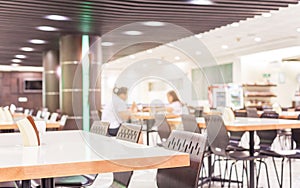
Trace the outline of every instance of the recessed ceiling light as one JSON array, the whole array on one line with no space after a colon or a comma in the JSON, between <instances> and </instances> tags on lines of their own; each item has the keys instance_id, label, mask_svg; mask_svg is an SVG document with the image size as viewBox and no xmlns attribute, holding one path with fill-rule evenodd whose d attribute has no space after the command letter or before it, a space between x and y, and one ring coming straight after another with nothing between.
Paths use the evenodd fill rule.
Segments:
<instances>
[{"instance_id":1,"label":"recessed ceiling light","mask_svg":"<svg viewBox=\"0 0 300 188\"><path fill-rule=\"evenodd\" d=\"M28 56L19 54L14 56L16 57L14 58L24 59Z\"/></svg>"},{"instance_id":2,"label":"recessed ceiling light","mask_svg":"<svg viewBox=\"0 0 300 188\"><path fill-rule=\"evenodd\" d=\"M211 5L214 3L210 0L191 0L190 3L198 5Z\"/></svg>"},{"instance_id":3,"label":"recessed ceiling light","mask_svg":"<svg viewBox=\"0 0 300 188\"><path fill-rule=\"evenodd\" d=\"M46 41L38 39L33 39L29 40L30 43L37 44L45 44L46 42Z\"/></svg>"},{"instance_id":4,"label":"recessed ceiling light","mask_svg":"<svg viewBox=\"0 0 300 188\"><path fill-rule=\"evenodd\" d=\"M29 47L21 47L23 48L19 48L23 51L28 51L29 52L35 50L33 48Z\"/></svg>"},{"instance_id":5,"label":"recessed ceiling light","mask_svg":"<svg viewBox=\"0 0 300 188\"><path fill-rule=\"evenodd\" d=\"M295 30L298 32L300 32L300 27Z\"/></svg>"},{"instance_id":6,"label":"recessed ceiling light","mask_svg":"<svg viewBox=\"0 0 300 188\"><path fill-rule=\"evenodd\" d=\"M45 31L57 31L58 29L54 27L50 26L40 26L36 27L38 30Z\"/></svg>"},{"instance_id":7,"label":"recessed ceiling light","mask_svg":"<svg viewBox=\"0 0 300 188\"><path fill-rule=\"evenodd\" d=\"M154 52L150 49L146 51L146 52L150 54L150 53Z\"/></svg>"},{"instance_id":8,"label":"recessed ceiling light","mask_svg":"<svg viewBox=\"0 0 300 188\"><path fill-rule=\"evenodd\" d=\"M229 48L228 45L222 45L221 48L224 49L228 49Z\"/></svg>"},{"instance_id":9,"label":"recessed ceiling light","mask_svg":"<svg viewBox=\"0 0 300 188\"><path fill-rule=\"evenodd\" d=\"M14 63L10 65L13 67L19 66L19 64L16 64Z\"/></svg>"},{"instance_id":10,"label":"recessed ceiling light","mask_svg":"<svg viewBox=\"0 0 300 188\"><path fill-rule=\"evenodd\" d=\"M102 42L101 45L106 47L111 46L115 45L114 44L113 42Z\"/></svg>"},{"instance_id":11,"label":"recessed ceiling light","mask_svg":"<svg viewBox=\"0 0 300 188\"><path fill-rule=\"evenodd\" d=\"M201 39L202 38L202 34L199 34L195 35L196 38Z\"/></svg>"},{"instance_id":12,"label":"recessed ceiling light","mask_svg":"<svg viewBox=\"0 0 300 188\"><path fill-rule=\"evenodd\" d=\"M131 60L132 59L135 59L135 56L134 55L130 55Z\"/></svg>"},{"instance_id":13,"label":"recessed ceiling light","mask_svg":"<svg viewBox=\"0 0 300 188\"><path fill-rule=\"evenodd\" d=\"M260 37L256 37L253 39L257 42L260 42L262 39Z\"/></svg>"},{"instance_id":14,"label":"recessed ceiling light","mask_svg":"<svg viewBox=\"0 0 300 188\"><path fill-rule=\"evenodd\" d=\"M143 25L156 27L160 26L164 26L165 24L166 23L155 21L147 21L149 22L144 22L142 23Z\"/></svg>"},{"instance_id":15,"label":"recessed ceiling light","mask_svg":"<svg viewBox=\"0 0 300 188\"><path fill-rule=\"evenodd\" d=\"M176 60L180 60L180 57L179 56L175 56L174 59Z\"/></svg>"},{"instance_id":16,"label":"recessed ceiling light","mask_svg":"<svg viewBox=\"0 0 300 188\"><path fill-rule=\"evenodd\" d=\"M131 30L133 31L127 31L123 32L124 34L129 35L135 36L140 35L143 33L141 31L137 31Z\"/></svg>"},{"instance_id":17,"label":"recessed ceiling light","mask_svg":"<svg viewBox=\"0 0 300 188\"><path fill-rule=\"evenodd\" d=\"M262 16L265 17L271 17L273 15L270 13L262 13Z\"/></svg>"},{"instance_id":18,"label":"recessed ceiling light","mask_svg":"<svg viewBox=\"0 0 300 188\"><path fill-rule=\"evenodd\" d=\"M230 25L233 27L238 27L239 25L239 23L237 22L235 22Z\"/></svg>"},{"instance_id":19,"label":"recessed ceiling light","mask_svg":"<svg viewBox=\"0 0 300 188\"><path fill-rule=\"evenodd\" d=\"M68 17L59 15L48 15L44 17L47 19L54 20L60 21L63 21L70 20Z\"/></svg>"},{"instance_id":20,"label":"recessed ceiling light","mask_svg":"<svg viewBox=\"0 0 300 188\"><path fill-rule=\"evenodd\" d=\"M16 63L21 63L23 61L19 59L12 59L11 62Z\"/></svg>"}]
</instances>

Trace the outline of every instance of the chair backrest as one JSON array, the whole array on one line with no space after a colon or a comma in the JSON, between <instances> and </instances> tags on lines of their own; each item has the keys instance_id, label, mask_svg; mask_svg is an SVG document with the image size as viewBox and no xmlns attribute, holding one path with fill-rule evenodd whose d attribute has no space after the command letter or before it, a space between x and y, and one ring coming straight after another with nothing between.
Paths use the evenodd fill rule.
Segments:
<instances>
[{"instance_id":1,"label":"chair backrest","mask_svg":"<svg viewBox=\"0 0 300 188\"><path fill-rule=\"evenodd\" d=\"M68 116L69 115L63 115L60 120L60 126L63 126L61 127L65 126Z\"/></svg>"},{"instance_id":2,"label":"chair backrest","mask_svg":"<svg viewBox=\"0 0 300 188\"><path fill-rule=\"evenodd\" d=\"M206 126L207 131L208 143L212 152L217 155L223 156L227 156L226 149L229 143L229 136L227 131L223 120L221 116L217 115L207 115L209 116L205 116L205 120Z\"/></svg>"},{"instance_id":3,"label":"chair backrest","mask_svg":"<svg viewBox=\"0 0 300 188\"><path fill-rule=\"evenodd\" d=\"M4 111L6 122L13 122L13 117L9 109L5 108L4 107Z\"/></svg>"},{"instance_id":4,"label":"chair backrest","mask_svg":"<svg viewBox=\"0 0 300 188\"><path fill-rule=\"evenodd\" d=\"M58 117L58 113L52 113L49 120L51 122L56 122Z\"/></svg>"},{"instance_id":5,"label":"chair backrest","mask_svg":"<svg viewBox=\"0 0 300 188\"><path fill-rule=\"evenodd\" d=\"M24 113L25 115L29 115L29 109L24 109Z\"/></svg>"},{"instance_id":6,"label":"chair backrest","mask_svg":"<svg viewBox=\"0 0 300 188\"><path fill-rule=\"evenodd\" d=\"M131 142L136 143L138 142L142 127L139 125L131 124L127 123L123 123L120 127L116 136L116 140L117 139L123 140ZM130 172L121 172L113 173L114 177L114 181L125 186L126 187L128 187L129 184L133 173L133 171L128 171Z\"/></svg>"},{"instance_id":7,"label":"chair backrest","mask_svg":"<svg viewBox=\"0 0 300 188\"><path fill-rule=\"evenodd\" d=\"M193 115L184 114L182 115L181 115L183 127L184 132L185 131L199 133L200 133L200 128L199 130L198 124L196 120L196 117Z\"/></svg>"},{"instance_id":8,"label":"chair backrest","mask_svg":"<svg viewBox=\"0 0 300 188\"><path fill-rule=\"evenodd\" d=\"M29 113L28 115L32 116L34 111L35 110L31 109L30 108Z\"/></svg>"},{"instance_id":9,"label":"chair backrest","mask_svg":"<svg viewBox=\"0 0 300 188\"><path fill-rule=\"evenodd\" d=\"M16 108L17 110L16 105L12 104L11 104L9 108L11 113L13 114L14 112L15 114Z\"/></svg>"},{"instance_id":10,"label":"chair backrest","mask_svg":"<svg viewBox=\"0 0 300 188\"><path fill-rule=\"evenodd\" d=\"M183 152L190 154L190 166L186 167L181 167L165 169L158 169L157 176L157 183L158 187L164 187L181 188L186 187L193 188L197 188L198 186L200 167L201 169L204 152L206 148L206 143L207 136L205 135L190 132L175 130L173 130L164 147L168 149Z\"/></svg>"},{"instance_id":11,"label":"chair backrest","mask_svg":"<svg viewBox=\"0 0 300 188\"><path fill-rule=\"evenodd\" d=\"M47 121L48 121L50 116L50 112L46 112L44 115L44 120Z\"/></svg>"},{"instance_id":12,"label":"chair backrest","mask_svg":"<svg viewBox=\"0 0 300 188\"><path fill-rule=\"evenodd\" d=\"M125 123L123 123L120 127L116 136L116 139L124 140L127 141L137 143L141 132L141 127L140 125Z\"/></svg>"},{"instance_id":13,"label":"chair backrest","mask_svg":"<svg viewBox=\"0 0 300 188\"><path fill-rule=\"evenodd\" d=\"M158 133L163 143L164 142L165 142L169 136L171 132L171 129L169 124L168 123L164 114L155 114L155 121L154 126L158 127L157 128Z\"/></svg>"},{"instance_id":14,"label":"chair backrest","mask_svg":"<svg viewBox=\"0 0 300 188\"><path fill-rule=\"evenodd\" d=\"M247 117L258 118L259 117L257 111L257 109L255 108L246 108L247 116Z\"/></svg>"},{"instance_id":15,"label":"chair backrest","mask_svg":"<svg viewBox=\"0 0 300 188\"><path fill-rule=\"evenodd\" d=\"M260 144L259 142L260 147L265 148L270 148L274 140L277 136L277 130L265 130L261 131L256 131L256 132L260 139ZM279 119L279 114L273 111L265 111L261 116L261 118Z\"/></svg>"},{"instance_id":16,"label":"chair backrest","mask_svg":"<svg viewBox=\"0 0 300 188\"><path fill-rule=\"evenodd\" d=\"M109 122L95 121L94 121L91 127L90 132L106 136L108 135L108 131L110 123Z\"/></svg>"},{"instance_id":17,"label":"chair backrest","mask_svg":"<svg viewBox=\"0 0 300 188\"><path fill-rule=\"evenodd\" d=\"M38 109L36 116L36 118L41 118L41 116L42 112L39 110Z\"/></svg>"},{"instance_id":18,"label":"chair backrest","mask_svg":"<svg viewBox=\"0 0 300 188\"><path fill-rule=\"evenodd\" d=\"M273 111L264 111L260 117L262 118L266 118L277 119L279 118L279 114Z\"/></svg>"}]
</instances>

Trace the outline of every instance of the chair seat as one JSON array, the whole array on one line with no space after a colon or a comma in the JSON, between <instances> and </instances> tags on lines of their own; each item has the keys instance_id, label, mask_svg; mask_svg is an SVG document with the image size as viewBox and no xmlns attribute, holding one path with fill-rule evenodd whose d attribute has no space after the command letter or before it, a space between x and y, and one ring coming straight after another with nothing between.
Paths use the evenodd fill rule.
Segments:
<instances>
[{"instance_id":1,"label":"chair seat","mask_svg":"<svg viewBox=\"0 0 300 188\"><path fill-rule=\"evenodd\" d=\"M228 156L230 159L241 160L252 160L260 158L266 158L267 156L261 154L256 152L255 154L254 152L254 156L250 156L250 155L249 151L230 151L229 153L228 151Z\"/></svg>"},{"instance_id":2,"label":"chair seat","mask_svg":"<svg viewBox=\"0 0 300 188\"><path fill-rule=\"evenodd\" d=\"M80 187L83 186L87 186L91 184L92 183L91 179L88 178L88 177L77 175L79 176L73 176L63 177L55 178L55 185L58 186L69 186L67 187L73 186L71 187L76 186Z\"/></svg>"}]
</instances>

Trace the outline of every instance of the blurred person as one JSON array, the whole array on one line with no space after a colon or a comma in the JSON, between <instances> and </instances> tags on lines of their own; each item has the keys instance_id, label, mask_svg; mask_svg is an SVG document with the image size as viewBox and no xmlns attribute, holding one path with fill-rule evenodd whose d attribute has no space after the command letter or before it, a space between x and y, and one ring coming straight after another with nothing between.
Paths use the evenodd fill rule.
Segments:
<instances>
[{"instance_id":1,"label":"blurred person","mask_svg":"<svg viewBox=\"0 0 300 188\"><path fill-rule=\"evenodd\" d=\"M111 136L116 136L120 126L122 123L127 121L130 119L130 115L131 113L127 106L126 99L127 101L128 95L128 89L125 87L116 87L113 89L113 93L112 102L105 106L103 110L101 120L103 121L110 122L110 125L108 131Z\"/></svg>"}]
</instances>

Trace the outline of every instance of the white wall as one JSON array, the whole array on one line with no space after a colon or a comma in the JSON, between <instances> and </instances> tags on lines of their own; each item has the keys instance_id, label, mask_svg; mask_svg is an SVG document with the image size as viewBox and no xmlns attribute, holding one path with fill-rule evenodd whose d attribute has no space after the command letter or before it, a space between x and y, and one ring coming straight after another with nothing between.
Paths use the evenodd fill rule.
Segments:
<instances>
[{"instance_id":1,"label":"white wall","mask_svg":"<svg viewBox=\"0 0 300 188\"><path fill-rule=\"evenodd\" d=\"M277 84L277 87L273 88L272 90L278 97L272 101L277 102L282 106L287 107L292 105L292 101L294 98L295 91L300 88L296 78L297 75L300 74L300 62L281 62L282 58L291 57L295 56L300 54L300 47L293 47L289 48L271 51L259 53L241 57L240 62L236 62L235 65L234 74L239 75L234 78L235 83L266 82L262 75L265 73L270 73L271 75L270 81ZM239 70L241 72L235 72Z\"/></svg>"}]
</instances>

